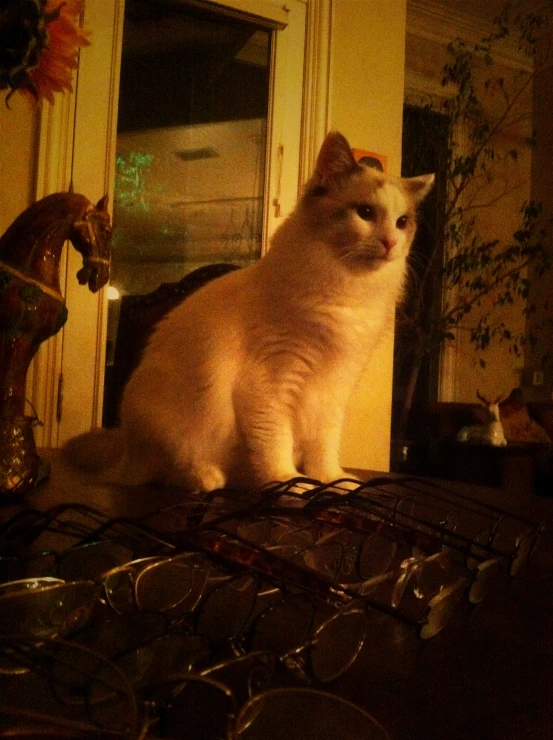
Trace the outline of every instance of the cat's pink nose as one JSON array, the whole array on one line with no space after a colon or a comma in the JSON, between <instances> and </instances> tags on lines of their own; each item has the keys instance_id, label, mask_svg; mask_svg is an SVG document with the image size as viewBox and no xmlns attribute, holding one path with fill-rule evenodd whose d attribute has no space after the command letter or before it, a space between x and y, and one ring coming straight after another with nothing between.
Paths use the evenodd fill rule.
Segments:
<instances>
[{"instance_id":1,"label":"cat's pink nose","mask_svg":"<svg viewBox=\"0 0 553 740\"><path fill-rule=\"evenodd\" d=\"M397 239L393 238L382 238L381 242L386 251L389 252L397 243Z\"/></svg>"}]
</instances>

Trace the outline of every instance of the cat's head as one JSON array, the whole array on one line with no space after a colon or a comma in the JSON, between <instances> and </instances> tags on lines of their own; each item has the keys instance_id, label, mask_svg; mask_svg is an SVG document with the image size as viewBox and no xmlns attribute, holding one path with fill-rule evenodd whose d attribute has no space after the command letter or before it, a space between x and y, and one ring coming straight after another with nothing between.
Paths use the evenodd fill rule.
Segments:
<instances>
[{"instance_id":1,"label":"cat's head","mask_svg":"<svg viewBox=\"0 0 553 740\"><path fill-rule=\"evenodd\" d=\"M423 175L411 178L392 177L366 165L356 162L346 138L336 132L331 132L326 136L318 156L314 174L306 186L302 203L308 214L310 223L317 236L327 244L342 263L352 269L378 269L390 263L407 257L416 229L417 207L432 187L435 175Z\"/></svg>"}]
</instances>

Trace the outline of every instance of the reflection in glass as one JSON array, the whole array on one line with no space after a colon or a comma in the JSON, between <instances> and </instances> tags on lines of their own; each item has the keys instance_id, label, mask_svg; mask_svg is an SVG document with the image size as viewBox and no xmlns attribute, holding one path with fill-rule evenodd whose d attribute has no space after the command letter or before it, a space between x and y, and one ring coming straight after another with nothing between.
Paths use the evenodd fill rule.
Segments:
<instances>
[{"instance_id":1,"label":"reflection in glass","mask_svg":"<svg viewBox=\"0 0 553 740\"><path fill-rule=\"evenodd\" d=\"M116 344L121 307L126 297L149 294L161 284L175 283L199 267L215 263L229 263L244 267L261 256L263 220L263 200L272 31L255 23L162 0L127 0L125 7L118 120L113 225L113 253L106 353L106 390L104 402L104 424L111 426L113 421L110 410L117 402L110 389L116 361Z\"/></svg>"}]
</instances>

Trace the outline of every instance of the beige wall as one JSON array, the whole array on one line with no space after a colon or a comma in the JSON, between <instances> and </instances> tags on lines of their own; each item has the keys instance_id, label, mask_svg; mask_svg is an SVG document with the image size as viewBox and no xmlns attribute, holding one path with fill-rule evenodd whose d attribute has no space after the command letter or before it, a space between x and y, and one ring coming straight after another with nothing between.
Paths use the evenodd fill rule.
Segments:
<instances>
[{"instance_id":1,"label":"beige wall","mask_svg":"<svg viewBox=\"0 0 553 740\"><path fill-rule=\"evenodd\" d=\"M353 146L385 154L388 158L388 169L391 174L400 174L405 42L406 1L402 0L335 0L333 4L330 127L342 132ZM389 470L389 460L393 347L393 336L391 331L373 356L352 400L344 434L342 460L343 466L375 470Z\"/></svg>"},{"instance_id":2,"label":"beige wall","mask_svg":"<svg viewBox=\"0 0 553 740\"><path fill-rule=\"evenodd\" d=\"M0 95L0 234L4 232L14 219L34 201L36 185L35 167L37 146L38 113L30 109L27 103L18 93L11 97L9 110L4 104L4 95Z\"/></svg>"},{"instance_id":3,"label":"beige wall","mask_svg":"<svg viewBox=\"0 0 553 740\"><path fill-rule=\"evenodd\" d=\"M515 388L522 384L522 375L525 359L524 354L518 356L510 351L510 344L493 341L484 352L477 350L470 340L469 332L482 314L490 310L495 321L503 320L514 335L525 332L524 300L516 296L512 305L494 307L495 295L483 298L481 308L475 307L459 330L455 399L443 399L474 402L478 391L488 398L505 397ZM506 161L505 166L496 172L497 179L495 183L480 183L478 177L474 177L474 203L491 205L472 212L476 217L480 236L486 240L499 240L501 247L512 243L512 236L521 226L521 210L530 197L531 152L525 144L525 139L531 135L532 128L530 99L524 109L524 118L519 131L511 131L509 135L495 141L494 149L502 155L514 148L520 153L516 162ZM483 369L480 365L481 356L487 363ZM507 79L509 70L503 70Z\"/></svg>"}]
</instances>

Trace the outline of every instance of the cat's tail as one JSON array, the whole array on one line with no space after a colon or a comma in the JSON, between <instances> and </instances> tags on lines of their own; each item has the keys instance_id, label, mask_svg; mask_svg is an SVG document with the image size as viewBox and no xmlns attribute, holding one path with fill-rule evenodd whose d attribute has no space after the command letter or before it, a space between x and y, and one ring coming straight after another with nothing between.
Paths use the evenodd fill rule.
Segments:
<instances>
[{"instance_id":1,"label":"cat's tail","mask_svg":"<svg viewBox=\"0 0 553 740\"><path fill-rule=\"evenodd\" d=\"M127 486L140 485L148 482L152 479L150 472L145 465L137 464L136 460L129 460L124 435L121 429L95 429L70 439L61 450L65 460L70 466L92 475L96 482L110 484Z\"/></svg>"}]
</instances>

